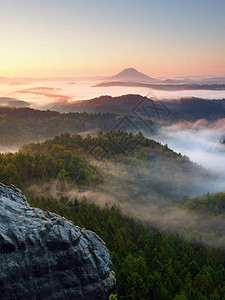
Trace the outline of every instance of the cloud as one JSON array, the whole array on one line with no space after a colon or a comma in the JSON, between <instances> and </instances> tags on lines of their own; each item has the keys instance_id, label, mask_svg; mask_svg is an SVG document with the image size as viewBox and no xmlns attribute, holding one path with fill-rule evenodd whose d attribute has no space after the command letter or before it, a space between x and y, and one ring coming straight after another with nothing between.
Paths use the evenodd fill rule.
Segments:
<instances>
[{"instance_id":1,"label":"cloud","mask_svg":"<svg viewBox=\"0 0 225 300\"><path fill-rule=\"evenodd\" d=\"M214 121L209 121L202 119L195 122L184 121L168 126L163 126L153 138L159 142L166 144L175 151L184 155L187 155L192 161L197 163L210 170L213 174L217 175L213 179L206 182L201 185L201 189L202 193L210 192L213 193L221 191L225 191L225 145L220 142L225 136L225 118Z\"/></svg>"},{"instance_id":2,"label":"cloud","mask_svg":"<svg viewBox=\"0 0 225 300\"><path fill-rule=\"evenodd\" d=\"M150 206L134 204L131 205L127 203L126 207L122 207L122 210L125 215L128 215L138 219L146 223L157 230L178 234L186 240L190 241L194 240L203 245L207 245L212 247L225 249L224 230L225 222L224 215L218 216L211 216L204 214L199 213L180 207L176 205L164 206L166 207L158 206Z\"/></svg>"},{"instance_id":3,"label":"cloud","mask_svg":"<svg viewBox=\"0 0 225 300\"><path fill-rule=\"evenodd\" d=\"M32 94L46 97L52 99L54 99L54 102L58 102L59 103L64 102L62 103L67 103L71 100L73 100L73 97L68 95L64 95L58 94L61 90L60 88L40 87L35 87L37 88L31 88L18 91L16 93L28 94Z\"/></svg>"},{"instance_id":4,"label":"cloud","mask_svg":"<svg viewBox=\"0 0 225 300\"><path fill-rule=\"evenodd\" d=\"M184 91L188 90L195 91L207 90L211 91L224 91L225 89L225 83L219 84L216 83L212 84L164 84L166 83L160 84L154 84L135 82L131 82L115 81L111 81L109 82L105 82L95 85L92 86L95 87L141 87L155 90L170 91Z\"/></svg>"},{"instance_id":5,"label":"cloud","mask_svg":"<svg viewBox=\"0 0 225 300\"><path fill-rule=\"evenodd\" d=\"M29 82L12 82L8 85L12 86L23 85L28 85L32 83Z\"/></svg>"},{"instance_id":6,"label":"cloud","mask_svg":"<svg viewBox=\"0 0 225 300\"><path fill-rule=\"evenodd\" d=\"M107 205L110 207L114 205L119 206L122 214L127 217L136 219L146 223L153 229L169 233L177 234L188 241L196 241L200 244L225 249L225 240L223 239L224 233L225 220L223 216L212 216L195 212L174 204L161 205L135 202L123 201L122 196L118 199L112 192L110 195L109 191L114 187L111 186L102 191L84 188L80 191L79 187L74 187L73 184L66 184L64 190L58 180L50 183L43 183L40 185L34 184L28 188L29 195L38 196L52 197L58 200L61 204L73 209L73 207L69 204L76 199L79 201L86 199L89 203L93 203L103 208ZM62 195L64 198L64 202L61 202ZM65 197L69 200L65 203Z\"/></svg>"}]
</instances>

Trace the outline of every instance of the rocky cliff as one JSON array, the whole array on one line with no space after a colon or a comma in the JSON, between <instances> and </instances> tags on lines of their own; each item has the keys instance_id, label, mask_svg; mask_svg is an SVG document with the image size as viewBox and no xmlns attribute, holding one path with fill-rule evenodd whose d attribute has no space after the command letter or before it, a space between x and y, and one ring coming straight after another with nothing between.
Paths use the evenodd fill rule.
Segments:
<instances>
[{"instance_id":1,"label":"rocky cliff","mask_svg":"<svg viewBox=\"0 0 225 300\"><path fill-rule=\"evenodd\" d=\"M82 229L71 222L51 212L45 212L37 208L33 208L29 205L19 189L12 185L9 188L0 182L0 299L61 299L86 299L90 300L101 299L107 299L115 284L115 277L111 267L111 260L104 241L93 232L88 230Z\"/></svg>"}]
</instances>

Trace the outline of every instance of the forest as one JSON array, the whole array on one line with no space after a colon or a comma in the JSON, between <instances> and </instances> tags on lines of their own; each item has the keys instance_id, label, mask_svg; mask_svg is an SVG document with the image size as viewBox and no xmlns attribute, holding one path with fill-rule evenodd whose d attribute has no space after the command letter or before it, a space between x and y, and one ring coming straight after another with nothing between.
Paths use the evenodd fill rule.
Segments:
<instances>
[{"instance_id":1,"label":"forest","mask_svg":"<svg viewBox=\"0 0 225 300\"><path fill-rule=\"evenodd\" d=\"M140 1L92 0L42 0L0 0L0 276L0 300L225 300L225 0L144 0Z\"/></svg>"},{"instance_id":2,"label":"forest","mask_svg":"<svg viewBox=\"0 0 225 300\"><path fill-rule=\"evenodd\" d=\"M187 299L194 300L215 300L224 299L225 291L225 253L221 250L208 247L202 247L195 241L188 243L184 241L181 237L174 235L163 234L150 228L136 220L124 216L120 211L119 207L114 206L101 209L97 206L89 203L84 199L78 202L76 199L68 205L68 199L64 197L57 199L40 197L42 198L29 198L28 200L31 205L46 210L53 211L66 218L73 221L76 225L95 231L106 242L107 246L110 251L113 264L113 269L116 273L117 285L115 293L118 296L112 295L110 299L133 300L159 299L166 300L172 299L177 300L183 300Z\"/></svg>"},{"instance_id":3,"label":"forest","mask_svg":"<svg viewBox=\"0 0 225 300\"><path fill-rule=\"evenodd\" d=\"M224 204L225 194L221 193L190 198L188 187L193 191L195 181L208 181L212 175L202 167L190 161L188 157L176 153L164 145L144 137L142 133L135 134L121 131L112 131L108 133L99 132L97 136L86 135L86 137L76 134L65 133L43 142L26 144L16 153L0 154L0 180L8 184L12 183L25 190L30 205L54 212L71 220L77 225L95 231L107 244L113 263L113 269L116 273L117 283L115 294L111 295L110 299L174 299L179 300L192 299L211 300L224 299L225 289L225 255L222 242L223 236ZM67 198L67 191L62 188L56 199L46 192L41 194L30 192L29 187L35 185L39 188L47 184L47 191L55 182L71 184L73 188L80 187L91 190L95 198L103 195L107 195L105 203L99 206L93 203L83 193L78 191L78 197ZM183 221L169 223L165 221L169 215L173 216L175 208L182 210L182 215L190 213L184 227ZM144 210L140 222L140 215L136 215L125 209L129 205L135 211L135 205ZM109 195L117 200L114 204L107 205ZM157 208L148 215L148 209L157 204ZM215 227L213 231L207 222L215 222ZM191 218L192 214L197 214L198 218ZM110 172L105 166L110 163ZM149 221L145 222L147 214ZM221 227L216 225L221 221ZM215 238L220 240L215 244Z\"/></svg>"},{"instance_id":4,"label":"forest","mask_svg":"<svg viewBox=\"0 0 225 300\"><path fill-rule=\"evenodd\" d=\"M163 99L159 101L150 98L152 96L146 97L134 94L125 95L116 97L108 96L103 96L85 101L78 101L74 103L57 103L52 106L53 109L65 112L71 111L82 112L84 111L89 112L108 112L120 114L123 113L129 115L137 115L142 111L143 115L150 116L155 122L166 121L190 120L195 121L204 118L208 120L214 120L225 117L225 111L224 107L225 99L215 99L212 101L208 99L193 97L187 97L176 99Z\"/></svg>"},{"instance_id":5,"label":"forest","mask_svg":"<svg viewBox=\"0 0 225 300\"><path fill-rule=\"evenodd\" d=\"M85 112L75 113L61 113L54 111L47 110L47 111L29 108L1 107L0 105L0 134L1 146L21 146L26 143L43 141L48 138L52 138L57 135L68 132L73 133L82 133L93 132L101 130L101 131L108 132L115 128L119 131L118 125L120 123L128 129L137 132L137 128L143 128L143 125L138 118L134 116L130 116L126 123L123 122L125 116L121 115L117 115L113 113L89 113ZM154 123L150 120L148 120L148 126L145 125L147 132L152 132L154 129Z\"/></svg>"},{"instance_id":6,"label":"forest","mask_svg":"<svg viewBox=\"0 0 225 300\"><path fill-rule=\"evenodd\" d=\"M95 183L100 182L104 179L104 185L100 185L99 189L107 194L108 187L115 186L114 197L119 201L136 201L138 196L140 203L156 202L160 195L161 202L166 202L186 195L198 189L198 185L210 179L212 174L200 166L191 162L189 158L176 153L166 146L146 138L140 133L136 134L114 131L107 133L99 132L98 136L92 137L88 134L85 138L77 134L73 135L66 133L41 143L33 143L23 146L18 153L0 154L0 179L16 184L21 187L26 187L33 183L38 183L55 180L65 180L72 182L77 178L76 184L89 186ZM173 177L169 176L173 172Z\"/></svg>"}]
</instances>

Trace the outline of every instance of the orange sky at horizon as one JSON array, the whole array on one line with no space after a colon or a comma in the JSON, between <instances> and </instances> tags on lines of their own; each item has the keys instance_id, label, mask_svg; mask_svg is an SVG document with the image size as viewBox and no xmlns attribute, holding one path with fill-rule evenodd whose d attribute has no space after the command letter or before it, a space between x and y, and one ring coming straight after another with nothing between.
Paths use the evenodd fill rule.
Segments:
<instances>
[{"instance_id":1,"label":"orange sky at horizon","mask_svg":"<svg viewBox=\"0 0 225 300\"><path fill-rule=\"evenodd\" d=\"M182 68L182 66L176 66L176 69L173 67L167 69L162 67L161 69L156 67L150 67L135 65L121 65L115 66L115 63L113 67L111 67L106 65L101 68L91 69L83 68L85 69L74 67L73 70L62 68L63 69L55 68L44 69L40 68L28 69L17 68L19 69L13 68L12 70L8 69L0 68L0 77L6 77L11 78L15 77L20 78L49 78L53 77L60 78L75 78L79 79L93 77L103 77L112 76L118 73L127 68L134 68L143 73L151 77L160 78L190 77L196 77L225 76L225 69L222 67L218 68L214 65L210 68L206 68L206 66L198 66L190 68L191 67Z\"/></svg>"},{"instance_id":2,"label":"orange sky at horizon","mask_svg":"<svg viewBox=\"0 0 225 300\"><path fill-rule=\"evenodd\" d=\"M116 74L126 68L134 68L152 77L168 77L197 76L225 76L225 60L222 55L213 56L210 50L203 53L194 53L190 54L179 51L174 52L168 45L168 48L163 47L164 51L158 51L159 46L155 46L151 53L145 47L138 50L138 55L134 53L133 49L121 49L117 53L104 50L90 54L90 49L85 51L80 49L77 53L71 50L65 49L62 52L56 51L52 54L54 46L43 49L33 48L23 50L28 47L18 44L14 44L13 50L6 53L2 53L4 49L0 49L0 76L11 77L78 77L101 76L110 76Z\"/></svg>"},{"instance_id":3,"label":"orange sky at horizon","mask_svg":"<svg viewBox=\"0 0 225 300\"><path fill-rule=\"evenodd\" d=\"M223 14L225 7L225 2L218 0L213 1L205 0L182 2L178 0L164 1L143 0L137 1L130 0L118 1L83 0L85 1L59 0L21 1L12 0L0 1L0 8L1 12L0 25L1 46L0 51L0 77L73 77L110 76L118 73L126 68L134 68L152 77L166 77L164 78L191 76L225 76L225 39L223 38L225 30L225 20Z\"/></svg>"}]
</instances>

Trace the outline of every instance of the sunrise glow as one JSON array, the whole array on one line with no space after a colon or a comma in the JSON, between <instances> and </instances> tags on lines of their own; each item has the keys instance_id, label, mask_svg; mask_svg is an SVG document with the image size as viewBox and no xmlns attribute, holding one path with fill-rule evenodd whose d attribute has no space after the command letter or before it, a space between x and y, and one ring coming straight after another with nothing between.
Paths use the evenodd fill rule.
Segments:
<instances>
[{"instance_id":1,"label":"sunrise glow","mask_svg":"<svg viewBox=\"0 0 225 300\"><path fill-rule=\"evenodd\" d=\"M20 1L10 0L8 1L0 1L0 9L1 13L0 26L1 45L0 50L0 76L38 77L47 76L97 76L113 74L121 69L132 66L152 76L164 77L169 76L224 75L225 63L225 44L224 35L225 23L223 14L225 6L223 1L214 2L210 1L189 1L184 4L177 0L167 1L99 1L77 1L65 0L61 6L61 1Z\"/></svg>"}]
</instances>

